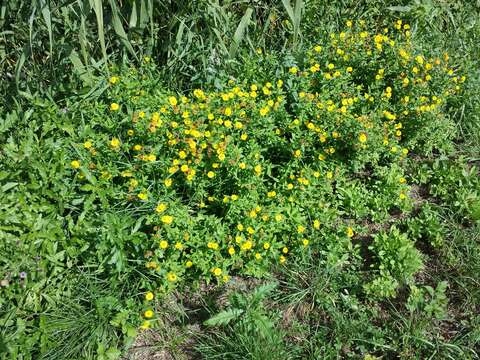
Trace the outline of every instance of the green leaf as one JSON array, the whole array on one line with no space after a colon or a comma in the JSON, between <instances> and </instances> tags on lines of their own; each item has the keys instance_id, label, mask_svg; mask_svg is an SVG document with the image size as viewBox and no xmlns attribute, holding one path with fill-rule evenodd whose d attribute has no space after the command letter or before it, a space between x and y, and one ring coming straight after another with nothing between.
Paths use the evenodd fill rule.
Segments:
<instances>
[{"instance_id":1,"label":"green leaf","mask_svg":"<svg viewBox=\"0 0 480 360\"><path fill-rule=\"evenodd\" d=\"M204 322L205 325L212 326L225 325L227 324L233 320L237 319L239 316L243 314L244 310L240 309L229 309L219 313L211 318Z\"/></svg>"},{"instance_id":2,"label":"green leaf","mask_svg":"<svg viewBox=\"0 0 480 360\"><path fill-rule=\"evenodd\" d=\"M82 62L79 57L76 51L73 49L70 54L69 58L73 66L74 70L80 78L84 83L86 85L92 84L92 80L91 75L87 68Z\"/></svg>"},{"instance_id":3,"label":"green leaf","mask_svg":"<svg viewBox=\"0 0 480 360\"><path fill-rule=\"evenodd\" d=\"M48 4L43 0L39 0L39 3L41 10L42 15L46 24L49 37L50 53L50 58L53 59L52 55L53 49L53 38L52 23L50 7L50 1Z\"/></svg>"},{"instance_id":4,"label":"green leaf","mask_svg":"<svg viewBox=\"0 0 480 360\"><path fill-rule=\"evenodd\" d=\"M130 53L138 60L138 58L130 42L122 24L120 17L121 13L116 4L116 0L109 0L112 11L113 16L112 21L115 33L117 34L120 40Z\"/></svg>"},{"instance_id":5,"label":"green leaf","mask_svg":"<svg viewBox=\"0 0 480 360\"><path fill-rule=\"evenodd\" d=\"M91 5L93 1L93 8L96 15L98 32L98 35L104 60L105 66L107 63L107 55L105 41L104 29L103 8L102 0L90 0Z\"/></svg>"},{"instance_id":6,"label":"green leaf","mask_svg":"<svg viewBox=\"0 0 480 360\"><path fill-rule=\"evenodd\" d=\"M240 44L244 37L245 31L250 21L251 16L253 12L253 8L248 8L240 21L234 34L232 43L230 47L229 53L230 57L234 57L238 49Z\"/></svg>"},{"instance_id":7,"label":"green leaf","mask_svg":"<svg viewBox=\"0 0 480 360\"><path fill-rule=\"evenodd\" d=\"M408 12L413 8L410 6L391 6L386 8L391 11L402 12Z\"/></svg>"}]
</instances>

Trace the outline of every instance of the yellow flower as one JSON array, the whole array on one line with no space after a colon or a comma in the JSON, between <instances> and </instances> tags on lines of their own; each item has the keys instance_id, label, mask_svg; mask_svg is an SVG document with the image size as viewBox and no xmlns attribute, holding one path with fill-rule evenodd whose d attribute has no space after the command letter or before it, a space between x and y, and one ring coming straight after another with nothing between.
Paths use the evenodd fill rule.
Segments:
<instances>
[{"instance_id":1,"label":"yellow flower","mask_svg":"<svg viewBox=\"0 0 480 360\"><path fill-rule=\"evenodd\" d=\"M215 176L215 173L213 171L209 171L207 174L207 177L211 179Z\"/></svg>"},{"instance_id":2,"label":"yellow flower","mask_svg":"<svg viewBox=\"0 0 480 360\"><path fill-rule=\"evenodd\" d=\"M354 236L354 232L352 228L350 227L348 227L347 230L347 235L350 239L351 238Z\"/></svg>"},{"instance_id":3,"label":"yellow flower","mask_svg":"<svg viewBox=\"0 0 480 360\"><path fill-rule=\"evenodd\" d=\"M402 200L406 199L406 197L405 193L401 192L399 196L400 199Z\"/></svg>"},{"instance_id":4,"label":"yellow flower","mask_svg":"<svg viewBox=\"0 0 480 360\"><path fill-rule=\"evenodd\" d=\"M171 272L170 271L167 275L167 280L171 282L173 282L177 280L177 275L175 273Z\"/></svg>"},{"instance_id":5,"label":"yellow flower","mask_svg":"<svg viewBox=\"0 0 480 360\"><path fill-rule=\"evenodd\" d=\"M217 250L219 248L219 244L215 242L208 242L207 247L213 249L213 250Z\"/></svg>"},{"instance_id":6,"label":"yellow flower","mask_svg":"<svg viewBox=\"0 0 480 360\"><path fill-rule=\"evenodd\" d=\"M270 247L270 243L268 242L266 242L263 244L263 248L266 250L268 250Z\"/></svg>"},{"instance_id":7,"label":"yellow flower","mask_svg":"<svg viewBox=\"0 0 480 360\"><path fill-rule=\"evenodd\" d=\"M78 169L80 166L80 161L76 160L72 160L74 161L71 161L71 167L74 169Z\"/></svg>"},{"instance_id":8,"label":"yellow flower","mask_svg":"<svg viewBox=\"0 0 480 360\"><path fill-rule=\"evenodd\" d=\"M365 143L367 141L367 137L366 133L362 132L361 132L358 138L361 143Z\"/></svg>"},{"instance_id":9,"label":"yellow flower","mask_svg":"<svg viewBox=\"0 0 480 360\"><path fill-rule=\"evenodd\" d=\"M110 84L114 85L115 84L119 81L119 78L116 76L112 76L109 80Z\"/></svg>"},{"instance_id":10,"label":"yellow flower","mask_svg":"<svg viewBox=\"0 0 480 360\"><path fill-rule=\"evenodd\" d=\"M216 276L220 276L222 273L222 269L221 269L217 267L218 268L214 268L213 270L213 274Z\"/></svg>"},{"instance_id":11,"label":"yellow flower","mask_svg":"<svg viewBox=\"0 0 480 360\"><path fill-rule=\"evenodd\" d=\"M156 161L156 156L154 154L151 154L147 155L145 159L148 161L152 162Z\"/></svg>"},{"instance_id":12,"label":"yellow flower","mask_svg":"<svg viewBox=\"0 0 480 360\"><path fill-rule=\"evenodd\" d=\"M114 138L111 139L110 143L111 147L116 148L118 148L120 144L120 140L119 139L114 137Z\"/></svg>"},{"instance_id":13,"label":"yellow flower","mask_svg":"<svg viewBox=\"0 0 480 360\"><path fill-rule=\"evenodd\" d=\"M189 260L189 261L186 262L185 265L188 269L189 268L193 266L193 262Z\"/></svg>"},{"instance_id":14,"label":"yellow flower","mask_svg":"<svg viewBox=\"0 0 480 360\"><path fill-rule=\"evenodd\" d=\"M163 203L159 203L161 204L158 204L155 210L157 213L161 213L165 211L167 209L167 205Z\"/></svg>"},{"instance_id":15,"label":"yellow flower","mask_svg":"<svg viewBox=\"0 0 480 360\"><path fill-rule=\"evenodd\" d=\"M313 225L314 228L318 230L320 227L320 221L318 220L314 220Z\"/></svg>"},{"instance_id":16,"label":"yellow flower","mask_svg":"<svg viewBox=\"0 0 480 360\"><path fill-rule=\"evenodd\" d=\"M267 106L268 107L264 107L260 109L260 114L261 116L265 116L267 115L269 111L269 107Z\"/></svg>"},{"instance_id":17,"label":"yellow flower","mask_svg":"<svg viewBox=\"0 0 480 360\"><path fill-rule=\"evenodd\" d=\"M139 193L137 196L139 199L144 201L148 199L148 194L146 193Z\"/></svg>"},{"instance_id":18,"label":"yellow flower","mask_svg":"<svg viewBox=\"0 0 480 360\"><path fill-rule=\"evenodd\" d=\"M85 149L91 149L92 147L92 142L90 141L85 141L83 145Z\"/></svg>"},{"instance_id":19,"label":"yellow flower","mask_svg":"<svg viewBox=\"0 0 480 360\"><path fill-rule=\"evenodd\" d=\"M402 184L404 184L408 181L403 177L401 177L399 181L401 185Z\"/></svg>"},{"instance_id":20,"label":"yellow flower","mask_svg":"<svg viewBox=\"0 0 480 360\"><path fill-rule=\"evenodd\" d=\"M132 136L134 135L134 130L130 129L127 131L127 135Z\"/></svg>"},{"instance_id":21,"label":"yellow flower","mask_svg":"<svg viewBox=\"0 0 480 360\"><path fill-rule=\"evenodd\" d=\"M283 247L282 252L285 254L287 254L289 250L287 247Z\"/></svg>"},{"instance_id":22,"label":"yellow flower","mask_svg":"<svg viewBox=\"0 0 480 360\"><path fill-rule=\"evenodd\" d=\"M154 312L151 310L146 310L144 313L144 317L147 318L152 318L154 316Z\"/></svg>"},{"instance_id":23,"label":"yellow flower","mask_svg":"<svg viewBox=\"0 0 480 360\"><path fill-rule=\"evenodd\" d=\"M291 67L290 66L289 71L291 74L296 74L298 72L298 68L296 67Z\"/></svg>"},{"instance_id":24,"label":"yellow flower","mask_svg":"<svg viewBox=\"0 0 480 360\"><path fill-rule=\"evenodd\" d=\"M281 214L276 214L275 216L275 220L278 222L282 221L283 217L283 215Z\"/></svg>"},{"instance_id":25,"label":"yellow flower","mask_svg":"<svg viewBox=\"0 0 480 360\"><path fill-rule=\"evenodd\" d=\"M299 233L303 233L305 231L305 227L301 225L298 225L297 228L297 232Z\"/></svg>"},{"instance_id":26,"label":"yellow flower","mask_svg":"<svg viewBox=\"0 0 480 360\"><path fill-rule=\"evenodd\" d=\"M235 253L235 249L232 247L231 246L228 250L228 253L233 256Z\"/></svg>"},{"instance_id":27,"label":"yellow flower","mask_svg":"<svg viewBox=\"0 0 480 360\"><path fill-rule=\"evenodd\" d=\"M239 231L243 231L244 230L244 226L241 224L237 224L237 228Z\"/></svg>"},{"instance_id":28,"label":"yellow flower","mask_svg":"<svg viewBox=\"0 0 480 360\"><path fill-rule=\"evenodd\" d=\"M111 111L115 111L119 110L120 106L119 104L114 102L115 103L111 103L110 108Z\"/></svg>"},{"instance_id":29,"label":"yellow flower","mask_svg":"<svg viewBox=\"0 0 480 360\"><path fill-rule=\"evenodd\" d=\"M170 96L169 98L168 96L168 101L171 106L176 106L178 102L175 96Z\"/></svg>"},{"instance_id":30,"label":"yellow flower","mask_svg":"<svg viewBox=\"0 0 480 360\"><path fill-rule=\"evenodd\" d=\"M160 248L162 249L166 249L168 246L168 242L164 240L160 241Z\"/></svg>"},{"instance_id":31,"label":"yellow flower","mask_svg":"<svg viewBox=\"0 0 480 360\"><path fill-rule=\"evenodd\" d=\"M260 253L256 253L255 256L256 259L259 260L262 258L262 257Z\"/></svg>"},{"instance_id":32,"label":"yellow flower","mask_svg":"<svg viewBox=\"0 0 480 360\"><path fill-rule=\"evenodd\" d=\"M172 184L172 179L166 179L165 178L164 183L166 187L170 187Z\"/></svg>"},{"instance_id":33,"label":"yellow flower","mask_svg":"<svg viewBox=\"0 0 480 360\"><path fill-rule=\"evenodd\" d=\"M155 295L151 292L147 292L145 295L145 300L149 301L153 300L154 296Z\"/></svg>"},{"instance_id":34,"label":"yellow flower","mask_svg":"<svg viewBox=\"0 0 480 360\"><path fill-rule=\"evenodd\" d=\"M149 269L151 268L154 269L158 268L158 266L156 262L152 261L146 263L146 268Z\"/></svg>"},{"instance_id":35,"label":"yellow flower","mask_svg":"<svg viewBox=\"0 0 480 360\"><path fill-rule=\"evenodd\" d=\"M249 240L247 241L243 244L242 243L241 249L244 250L250 250L253 246L253 245L252 241Z\"/></svg>"},{"instance_id":36,"label":"yellow flower","mask_svg":"<svg viewBox=\"0 0 480 360\"><path fill-rule=\"evenodd\" d=\"M151 322L147 320L145 320L140 327L143 330L149 329L151 325Z\"/></svg>"},{"instance_id":37,"label":"yellow flower","mask_svg":"<svg viewBox=\"0 0 480 360\"><path fill-rule=\"evenodd\" d=\"M267 193L267 197L272 198L276 196L276 192L275 191L271 191Z\"/></svg>"},{"instance_id":38,"label":"yellow flower","mask_svg":"<svg viewBox=\"0 0 480 360\"><path fill-rule=\"evenodd\" d=\"M304 238L302 242L304 246L308 246L309 242L309 240L305 239Z\"/></svg>"},{"instance_id":39,"label":"yellow flower","mask_svg":"<svg viewBox=\"0 0 480 360\"><path fill-rule=\"evenodd\" d=\"M285 256L281 255L279 259L279 260L281 264L285 263L286 259Z\"/></svg>"},{"instance_id":40,"label":"yellow flower","mask_svg":"<svg viewBox=\"0 0 480 360\"><path fill-rule=\"evenodd\" d=\"M351 20L347 20L346 22L346 26L350 28L351 26L352 28L352 21Z\"/></svg>"},{"instance_id":41,"label":"yellow flower","mask_svg":"<svg viewBox=\"0 0 480 360\"><path fill-rule=\"evenodd\" d=\"M329 171L326 173L326 177L329 179L332 179L333 177L333 172Z\"/></svg>"},{"instance_id":42,"label":"yellow flower","mask_svg":"<svg viewBox=\"0 0 480 360\"><path fill-rule=\"evenodd\" d=\"M162 224L163 223L168 225L171 224L173 221L173 216L167 215L165 215L161 217Z\"/></svg>"}]
</instances>

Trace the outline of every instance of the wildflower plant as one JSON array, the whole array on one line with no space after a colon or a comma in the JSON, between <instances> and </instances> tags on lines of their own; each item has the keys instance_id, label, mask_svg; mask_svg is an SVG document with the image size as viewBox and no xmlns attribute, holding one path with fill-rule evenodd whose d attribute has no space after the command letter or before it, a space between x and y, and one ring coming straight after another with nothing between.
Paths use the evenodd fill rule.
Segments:
<instances>
[{"instance_id":1,"label":"wildflower plant","mask_svg":"<svg viewBox=\"0 0 480 360\"><path fill-rule=\"evenodd\" d=\"M349 24L343 32L330 34L309 49L298 63L275 63L275 76L268 79L260 72L257 80L232 78L213 89L196 89L185 95L171 93L159 88L151 77L156 67L150 60L139 70L118 71L105 82L106 90L101 101L82 107L83 124L78 130L78 141L73 143L70 161L72 186L88 199L78 210L79 219L98 216L89 212L90 205L100 201L104 210L119 209L132 220L120 220L123 232L107 246L95 243L100 260L120 273L129 261L143 273L142 282L147 292L143 314L146 328L155 317L150 302L157 293L164 293L187 281L228 282L232 274L263 276L275 265L288 266L289 259L308 251L337 252L334 262L355 251L352 242L361 228L359 221L367 219L385 221L392 209L407 212L412 208L404 162L411 152L424 153L446 146L445 135L453 132L452 123L444 111L449 99L462 90L463 76L450 64L448 54L439 55L422 52L414 41L408 25L399 21L391 28L372 33L362 24ZM391 297L399 284L408 279L420 268L421 262L410 244L405 262L385 269L390 280L381 294ZM374 246L383 262L383 249L390 249L389 238L381 234ZM271 58L259 51L256 61L268 64ZM407 241L400 233L394 233L400 244Z\"/></svg>"}]
</instances>

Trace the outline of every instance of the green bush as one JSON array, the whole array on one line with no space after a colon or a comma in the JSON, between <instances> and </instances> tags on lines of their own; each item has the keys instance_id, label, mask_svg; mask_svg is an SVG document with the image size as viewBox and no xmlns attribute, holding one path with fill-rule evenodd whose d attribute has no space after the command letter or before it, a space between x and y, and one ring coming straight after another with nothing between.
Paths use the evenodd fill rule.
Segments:
<instances>
[{"instance_id":1,"label":"green bush","mask_svg":"<svg viewBox=\"0 0 480 360\"><path fill-rule=\"evenodd\" d=\"M367 293L377 296L384 297L394 296L399 284L407 284L411 282L415 273L419 271L423 266L422 259L420 253L415 247L414 243L408 239L407 235L402 233L394 226L387 232L382 232L375 236L372 244L368 247L375 255L379 263L371 266L379 269L380 276L376 278L370 283L365 286Z\"/></svg>"}]
</instances>

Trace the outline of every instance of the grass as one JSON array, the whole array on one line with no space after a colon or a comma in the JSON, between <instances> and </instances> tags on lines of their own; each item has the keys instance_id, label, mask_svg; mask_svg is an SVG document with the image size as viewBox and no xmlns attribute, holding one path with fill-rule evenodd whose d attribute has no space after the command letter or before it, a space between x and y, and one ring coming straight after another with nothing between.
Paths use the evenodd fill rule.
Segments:
<instances>
[{"instance_id":1,"label":"grass","mask_svg":"<svg viewBox=\"0 0 480 360\"><path fill-rule=\"evenodd\" d=\"M0 5L0 71L1 75L0 157L0 359L113 359L122 358L235 359L478 359L480 355L480 162L480 60L480 2L452 0L356 1L349 0L317 1L171 1L160 3L152 1L29 1L13 0ZM94 136L105 133L109 121L98 108L110 104L108 79L129 67L142 70L149 59L157 65L142 73L153 80L141 88L159 102L165 88L186 93L198 87L218 91L225 89L225 81L232 78L263 83L280 75L278 68L300 64L303 54L325 34L343 30L347 20L366 20L379 30L400 18L409 23L417 43L426 51L449 53L455 67L467 73L464 91L449 102L445 113L454 126L449 140L436 133L430 151L417 150L400 169L413 181L416 197L411 210L400 212L382 207L371 213L371 208L389 201L388 176L400 170L392 165L351 171L356 176L338 180L335 196L343 220L365 219L350 244L327 230L321 239L335 239L289 260L288 267L274 265L258 278L246 275L236 276L224 285L196 281L161 298L152 284L152 275L144 271L144 263L151 255L141 245L148 241L138 230L150 232L146 209L109 200L113 193L103 193L95 183L89 190L75 190L67 164L80 130ZM415 269L408 271L383 260L383 249L395 242L399 244L413 244ZM153 329L142 330L139 321L144 315L146 291L155 291L155 301L145 304L154 309L158 320ZM273 163L289 157L279 142L267 151ZM386 293L396 283L395 296L377 297L371 287L375 279ZM202 194L198 187L192 196L185 187L183 196L191 202ZM207 237L209 224L194 230ZM382 276L386 266L392 276ZM265 54L264 61L257 57L259 51ZM296 104L291 91L288 102ZM405 238L394 233L396 227ZM325 209L325 223L330 217Z\"/></svg>"}]
</instances>

